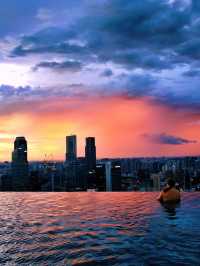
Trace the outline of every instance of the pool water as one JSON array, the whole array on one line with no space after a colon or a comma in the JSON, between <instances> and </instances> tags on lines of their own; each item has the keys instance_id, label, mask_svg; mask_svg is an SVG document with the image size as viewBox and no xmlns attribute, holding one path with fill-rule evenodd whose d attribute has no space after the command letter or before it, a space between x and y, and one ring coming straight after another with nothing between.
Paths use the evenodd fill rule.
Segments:
<instances>
[{"instance_id":1,"label":"pool water","mask_svg":"<svg viewBox=\"0 0 200 266\"><path fill-rule=\"evenodd\" d=\"M173 206L163 206L156 201L157 193L143 192L102 193L98 192L82 193L21 193L0 193L0 265L136 265L140 266L145 265L178 265L182 266L187 265L195 266L200 264L200 192L183 193L181 203Z\"/></svg>"}]
</instances>

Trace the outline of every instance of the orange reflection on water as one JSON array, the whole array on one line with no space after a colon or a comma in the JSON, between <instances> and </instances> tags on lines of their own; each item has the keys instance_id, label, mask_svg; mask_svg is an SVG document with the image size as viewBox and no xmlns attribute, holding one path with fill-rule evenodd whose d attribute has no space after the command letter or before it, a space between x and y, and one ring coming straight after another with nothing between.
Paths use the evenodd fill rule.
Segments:
<instances>
[{"instance_id":1,"label":"orange reflection on water","mask_svg":"<svg viewBox=\"0 0 200 266\"><path fill-rule=\"evenodd\" d=\"M167 251L167 257L176 255L172 259L176 261L176 257L181 258L181 262L186 261L188 265L196 265L199 257L196 252L196 248L198 243L195 239L196 233L199 229L199 198L196 193L184 193L183 201L180 208L181 212L177 207L177 211L172 216L176 215L178 219L171 219L171 211L169 215L156 199L158 193L143 193L139 192L121 193L114 192L112 193L96 192L86 193L83 192L79 193L0 193L0 249L2 253L1 259L15 265L21 264L28 265L53 265L57 264L64 265L76 265L83 262L87 264L91 262L94 265L105 261L111 265L113 263L118 264L122 263L130 265L133 261L137 266L144 262L152 261L152 256L161 266ZM187 257L182 258L182 249L179 248L180 243L184 243L184 247L187 252ZM173 254L166 249L173 243ZM185 243L190 243L187 247Z\"/></svg>"}]
</instances>

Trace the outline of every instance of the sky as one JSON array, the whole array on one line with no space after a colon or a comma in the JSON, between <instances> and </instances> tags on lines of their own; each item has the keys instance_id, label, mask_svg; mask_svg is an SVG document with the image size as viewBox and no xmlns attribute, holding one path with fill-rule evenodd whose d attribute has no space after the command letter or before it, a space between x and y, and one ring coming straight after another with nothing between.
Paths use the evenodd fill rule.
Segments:
<instances>
[{"instance_id":1,"label":"sky","mask_svg":"<svg viewBox=\"0 0 200 266\"><path fill-rule=\"evenodd\" d=\"M84 155L85 136L96 136L97 157L171 156L200 155L200 15L200 0L98 0L94 1L86 0L28 0L9 0L0 2L0 160L10 160L15 136L25 136L28 142L28 150L29 160L43 160L46 154L56 159L65 159L65 135L75 134L78 136L78 155Z\"/></svg>"}]
</instances>

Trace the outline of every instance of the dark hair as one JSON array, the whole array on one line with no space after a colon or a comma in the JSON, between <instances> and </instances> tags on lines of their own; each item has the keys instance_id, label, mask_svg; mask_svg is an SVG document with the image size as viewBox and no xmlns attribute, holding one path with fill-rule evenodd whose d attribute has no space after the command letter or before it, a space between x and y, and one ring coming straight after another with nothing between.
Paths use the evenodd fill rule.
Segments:
<instances>
[{"instance_id":1,"label":"dark hair","mask_svg":"<svg viewBox=\"0 0 200 266\"><path fill-rule=\"evenodd\" d=\"M168 187L167 187L162 191L167 192L172 188L175 187L175 181L173 179L169 179L167 183L168 185Z\"/></svg>"}]
</instances>

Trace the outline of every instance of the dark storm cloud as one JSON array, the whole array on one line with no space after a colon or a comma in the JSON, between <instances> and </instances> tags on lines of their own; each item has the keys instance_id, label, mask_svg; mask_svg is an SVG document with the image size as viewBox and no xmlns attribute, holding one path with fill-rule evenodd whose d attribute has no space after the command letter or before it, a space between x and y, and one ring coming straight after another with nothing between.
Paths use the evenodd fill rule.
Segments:
<instances>
[{"instance_id":1,"label":"dark storm cloud","mask_svg":"<svg viewBox=\"0 0 200 266\"><path fill-rule=\"evenodd\" d=\"M29 100L29 99L33 100L42 99L43 97L47 97L51 98L55 97L72 96L76 96L83 93L86 87L82 84L70 84L66 86L47 87L49 88L42 87L44 88L39 87L23 86L16 87L8 85L0 85L0 97L2 101L2 102L6 103L7 102L12 102L16 100L22 100L26 99Z\"/></svg>"},{"instance_id":2,"label":"dark storm cloud","mask_svg":"<svg viewBox=\"0 0 200 266\"><path fill-rule=\"evenodd\" d=\"M117 76L115 76L117 77L113 80L104 85L104 89L102 89L102 93L105 93L111 95L116 93L116 94L120 95L125 98L135 98L149 96L153 94L153 92L157 85L157 81L152 75L148 74L132 74L128 75L126 74L122 74Z\"/></svg>"},{"instance_id":3,"label":"dark storm cloud","mask_svg":"<svg viewBox=\"0 0 200 266\"><path fill-rule=\"evenodd\" d=\"M115 93L122 96L122 97L132 99L130 98L147 97L152 102L156 104L163 104L171 107L177 109L182 109L200 112L200 100L199 81L199 77L197 72L190 74L186 73L181 79L181 82L179 79L176 81L164 78L163 80L160 79L155 75L142 72L137 74L123 74L115 77L115 79L110 82L106 85L107 90L109 90L110 94Z\"/></svg>"},{"instance_id":4,"label":"dark storm cloud","mask_svg":"<svg viewBox=\"0 0 200 266\"><path fill-rule=\"evenodd\" d=\"M152 69L156 70L169 69L173 67L170 63L170 59L166 57L167 58L162 59L162 58L154 54L149 51L140 49L136 49L131 51L125 52L123 52L113 55L113 61L118 64L123 65L125 68L130 69L134 68Z\"/></svg>"},{"instance_id":5,"label":"dark storm cloud","mask_svg":"<svg viewBox=\"0 0 200 266\"><path fill-rule=\"evenodd\" d=\"M198 13L200 10L200 4L199 0L192 0L192 9L193 13L199 15L199 13Z\"/></svg>"},{"instance_id":6,"label":"dark storm cloud","mask_svg":"<svg viewBox=\"0 0 200 266\"><path fill-rule=\"evenodd\" d=\"M44 90L40 88L35 89L30 86L22 86L16 87L8 85L1 85L0 88L0 96L3 100L4 104L7 101L11 102L17 99L21 99L21 100L26 97L28 100L28 98L32 98L41 97L49 95L49 91Z\"/></svg>"},{"instance_id":7,"label":"dark storm cloud","mask_svg":"<svg viewBox=\"0 0 200 266\"><path fill-rule=\"evenodd\" d=\"M165 133L160 133L162 134L152 134L154 135L144 134L143 137L144 137L150 141L154 143L170 145L180 145L196 143L198 142L194 140L189 140L184 138L171 135L169 135Z\"/></svg>"},{"instance_id":8,"label":"dark storm cloud","mask_svg":"<svg viewBox=\"0 0 200 266\"><path fill-rule=\"evenodd\" d=\"M189 40L182 44L180 46L177 50L177 52L181 55L186 56L191 59L198 60L200 59L200 41L199 37L198 39L194 38L196 39Z\"/></svg>"},{"instance_id":9,"label":"dark storm cloud","mask_svg":"<svg viewBox=\"0 0 200 266\"><path fill-rule=\"evenodd\" d=\"M154 77L148 74L134 74L127 77L125 75L125 84L126 92L129 97L142 96L148 96L148 94L151 94L156 85L157 81Z\"/></svg>"},{"instance_id":10,"label":"dark storm cloud","mask_svg":"<svg viewBox=\"0 0 200 266\"><path fill-rule=\"evenodd\" d=\"M48 45L49 43L54 44L56 44L61 42L64 40L68 40L76 36L76 33L72 30L68 30L65 28L52 26L52 27L45 28L39 31L32 35L28 36L23 36L22 40L22 44L26 46L27 45Z\"/></svg>"},{"instance_id":11,"label":"dark storm cloud","mask_svg":"<svg viewBox=\"0 0 200 266\"><path fill-rule=\"evenodd\" d=\"M65 9L65 8L70 10L72 16L74 13L74 8L76 5L81 6L81 1L68 0L66 6L66 0L58 0L60 1L48 0L49 1L43 0L7 0L0 2L0 37L3 37L9 35L23 34L30 31L38 29L41 25L41 21L37 18L37 14L40 8L43 7L50 10L55 13L57 11Z\"/></svg>"},{"instance_id":12,"label":"dark storm cloud","mask_svg":"<svg viewBox=\"0 0 200 266\"><path fill-rule=\"evenodd\" d=\"M84 52L84 50L83 46L68 43L69 39L74 37L76 34L75 32L70 30L66 30L65 28L53 27L48 27L37 32L32 35L24 35L21 39L21 44L14 48L11 54L11 57L28 56L26 55L33 54L51 53L66 54L80 54Z\"/></svg>"},{"instance_id":13,"label":"dark storm cloud","mask_svg":"<svg viewBox=\"0 0 200 266\"><path fill-rule=\"evenodd\" d=\"M0 6L0 37L5 36L11 34L19 33L23 33L25 31L35 26L36 20L33 15L37 12L38 5L42 4L43 1L38 0L40 1L29 0L31 1L21 0L19 4L19 0L8 0L6 1L1 1ZM26 24L25 21L29 21Z\"/></svg>"},{"instance_id":14,"label":"dark storm cloud","mask_svg":"<svg viewBox=\"0 0 200 266\"><path fill-rule=\"evenodd\" d=\"M185 64L190 62L191 58L189 48L190 44L189 41L193 38L191 29L192 25L192 15L190 7L181 8L177 5L170 6L166 1L115 1L110 3L101 19L97 19L96 34L89 35L89 45L98 55L99 60L105 61L111 61L130 69L137 68L157 70L170 69L180 64ZM196 49L192 59L198 60L198 54Z\"/></svg>"},{"instance_id":15,"label":"dark storm cloud","mask_svg":"<svg viewBox=\"0 0 200 266\"><path fill-rule=\"evenodd\" d=\"M174 57L187 53L187 48L183 47L179 55L175 54L174 50L179 45L190 39L189 32L187 28L191 23L191 13L189 8L180 9L178 5L171 6L165 1L156 0L146 1L142 1L136 0L132 2L125 0L119 0L105 2L92 9L88 8L88 12L80 19L74 22L73 26L69 28L47 28L33 34L24 36L21 41L21 45L15 48L12 53L13 56L24 56L33 53L69 53L69 51L75 55L79 52L79 56L86 51L74 46L70 47L65 43L71 38L77 38L87 43L88 53L96 55L99 61L112 61L115 63L134 68L137 67L155 69L159 69L172 68L176 61L180 61L180 59L175 60Z\"/></svg>"},{"instance_id":16,"label":"dark storm cloud","mask_svg":"<svg viewBox=\"0 0 200 266\"><path fill-rule=\"evenodd\" d=\"M76 72L81 71L82 67L82 63L78 61L67 61L63 62L49 61L44 61L46 62L41 62L34 67L33 70L36 71L41 68L48 68L52 70L58 71L63 71Z\"/></svg>"},{"instance_id":17,"label":"dark storm cloud","mask_svg":"<svg viewBox=\"0 0 200 266\"><path fill-rule=\"evenodd\" d=\"M101 76L106 77L111 77L113 74L112 70L108 68L104 70L101 74Z\"/></svg>"},{"instance_id":18,"label":"dark storm cloud","mask_svg":"<svg viewBox=\"0 0 200 266\"><path fill-rule=\"evenodd\" d=\"M70 14L71 24L64 23L53 26L44 25L40 28L37 23L38 31L33 27L32 33L28 34L25 30L23 36L19 36L19 44L12 50L10 55L14 60L18 57L26 57L30 55L56 55L64 57L62 64L49 59L50 62L38 62L36 69L42 67L56 70L65 69L65 61L76 61L84 62L84 65L112 64L112 71L118 68L127 73L125 76L121 76L113 75L105 70L100 76L106 76L110 78L107 84L102 84L101 89L102 95L106 89L108 94L121 94L128 97L141 97L148 96L161 103L168 105L180 107L199 108L200 98L199 88L200 78L195 83L191 77L198 79L200 52L200 19L199 21L200 7L199 0L188 1L149 0L116 0L102 1L90 2L92 1L60 1L58 5L57 9L66 8L69 12L66 21ZM47 5L40 3L40 6L54 10L56 5L54 1L49 1ZM171 71L171 77L165 77L161 74L165 71ZM177 68L184 68L183 74L176 74ZM141 74L134 74L132 72L139 69ZM36 14L36 8L33 3L34 10L29 12ZM95 84L93 84L94 90L96 90ZM95 83L92 79L90 83ZM30 22L34 19L31 17ZM77 17L76 13L80 13Z\"/></svg>"},{"instance_id":19,"label":"dark storm cloud","mask_svg":"<svg viewBox=\"0 0 200 266\"><path fill-rule=\"evenodd\" d=\"M200 77L200 69L191 69L189 70L184 72L183 75L187 77Z\"/></svg>"},{"instance_id":20,"label":"dark storm cloud","mask_svg":"<svg viewBox=\"0 0 200 266\"><path fill-rule=\"evenodd\" d=\"M102 30L111 34L119 41L119 45L126 45L126 47L129 42L131 46L136 42L137 42L144 46L148 45L149 46L154 45L159 48L167 43L169 47L169 45L176 44L182 36L184 32L183 27L189 24L190 20L190 15L187 9L181 10L175 7L170 7L167 3L167 1L141 1L137 0L133 2L126 0L124 1L120 0L118 1L113 1L107 6L111 8L105 13L106 15L104 21L101 26ZM146 42L151 40L151 44Z\"/></svg>"},{"instance_id":21,"label":"dark storm cloud","mask_svg":"<svg viewBox=\"0 0 200 266\"><path fill-rule=\"evenodd\" d=\"M22 45L17 46L12 52L11 57L15 57L24 56L31 54L54 53L52 54L63 54L75 56L75 55L82 56L82 55L87 53L87 52L86 48L78 45L75 45L63 42L64 43L59 43L43 45L34 45L30 48L28 44L27 47Z\"/></svg>"}]
</instances>

